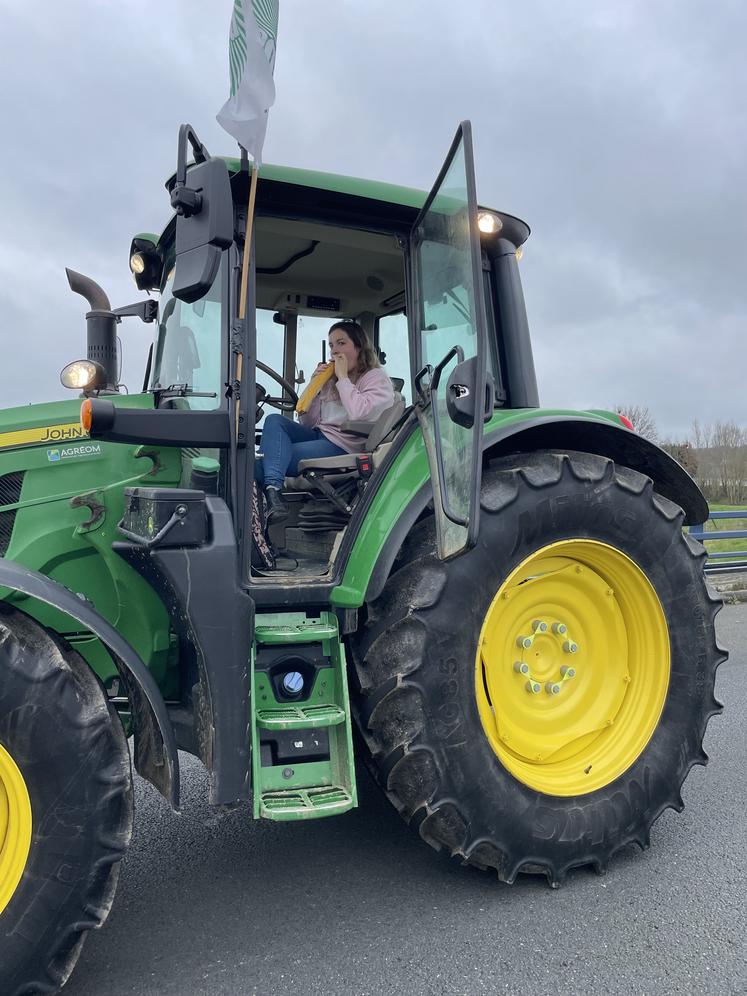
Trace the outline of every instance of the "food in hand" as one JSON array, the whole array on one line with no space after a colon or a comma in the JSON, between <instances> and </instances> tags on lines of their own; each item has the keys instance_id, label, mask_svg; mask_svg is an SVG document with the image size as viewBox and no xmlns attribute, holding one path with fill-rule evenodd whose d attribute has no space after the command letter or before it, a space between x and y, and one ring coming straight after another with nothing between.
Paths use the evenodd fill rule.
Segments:
<instances>
[{"instance_id":1,"label":"food in hand","mask_svg":"<svg viewBox=\"0 0 747 996\"><path fill-rule=\"evenodd\" d=\"M317 368L307 387L299 398L296 408L296 412L303 413L307 411L314 399L321 389L331 378L335 372L335 366L334 362L330 362L321 369Z\"/></svg>"}]
</instances>

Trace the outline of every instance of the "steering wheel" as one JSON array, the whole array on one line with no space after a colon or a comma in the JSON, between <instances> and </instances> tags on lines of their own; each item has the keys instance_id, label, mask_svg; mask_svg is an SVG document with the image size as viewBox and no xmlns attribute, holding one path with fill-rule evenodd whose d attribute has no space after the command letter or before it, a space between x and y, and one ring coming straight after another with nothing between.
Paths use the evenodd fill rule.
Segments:
<instances>
[{"instance_id":1,"label":"steering wheel","mask_svg":"<svg viewBox=\"0 0 747 996\"><path fill-rule=\"evenodd\" d=\"M261 416L261 406L267 404L283 412L293 412L299 400L293 385L273 369L260 361L256 360L256 367L276 382L282 389L283 395L279 397L270 396L260 384L256 386L257 421Z\"/></svg>"}]
</instances>

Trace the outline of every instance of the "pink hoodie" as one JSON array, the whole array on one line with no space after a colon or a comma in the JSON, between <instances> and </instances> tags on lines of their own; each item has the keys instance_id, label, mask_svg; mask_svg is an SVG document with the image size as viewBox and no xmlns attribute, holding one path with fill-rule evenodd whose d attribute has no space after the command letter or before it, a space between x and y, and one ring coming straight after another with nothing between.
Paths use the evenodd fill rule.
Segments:
<instances>
[{"instance_id":1,"label":"pink hoodie","mask_svg":"<svg viewBox=\"0 0 747 996\"><path fill-rule=\"evenodd\" d=\"M340 425L344 420L373 422L394 403L394 392L390 378L381 367L374 367L361 376L354 385L348 378L338 381L332 378L321 390L305 413L299 415L299 422L307 427L320 429L326 438L349 453L362 452L365 439L350 435L341 430ZM333 410L327 421L322 421L322 402L326 402L324 408ZM332 395L335 385L340 397L336 412Z\"/></svg>"}]
</instances>

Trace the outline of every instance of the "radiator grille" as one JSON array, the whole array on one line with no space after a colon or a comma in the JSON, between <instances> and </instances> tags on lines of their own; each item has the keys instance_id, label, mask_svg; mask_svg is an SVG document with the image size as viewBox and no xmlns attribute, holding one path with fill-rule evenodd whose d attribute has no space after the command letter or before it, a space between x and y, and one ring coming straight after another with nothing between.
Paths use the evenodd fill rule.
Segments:
<instances>
[{"instance_id":1,"label":"radiator grille","mask_svg":"<svg viewBox=\"0 0 747 996\"><path fill-rule=\"evenodd\" d=\"M0 506L16 503L20 501L20 497L25 471L8 473L0 477Z\"/></svg>"},{"instance_id":2,"label":"radiator grille","mask_svg":"<svg viewBox=\"0 0 747 996\"><path fill-rule=\"evenodd\" d=\"M16 514L16 509L10 511L0 512L0 556L4 556L9 546Z\"/></svg>"},{"instance_id":3,"label":"radiator grille","mask_svg":"<svg viewBox=\"0 0 747 996\"><path fill-rule=\"evenodd\" d=\"M0 506L19 502L25 471L14 472L0 476ZM17 510L0 511L0 556L5 556L10 543Z\"/></svg>"}]
</instances>

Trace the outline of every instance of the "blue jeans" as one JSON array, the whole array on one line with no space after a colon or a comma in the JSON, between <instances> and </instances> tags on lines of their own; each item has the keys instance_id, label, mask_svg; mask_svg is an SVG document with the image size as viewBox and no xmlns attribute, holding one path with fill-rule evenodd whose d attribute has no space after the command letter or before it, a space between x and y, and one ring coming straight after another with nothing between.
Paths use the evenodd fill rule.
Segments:
<instances>
[{"instance_id":1,"label":"blue jeans","mask_svg":"<svg viewBox=\"0 0 747 996\"><path fill-rule=\"evenodd\" d=\"M262 435L261 446L262 456L255 461L255 478L260 485L282 488L285 476L297 476L299 461L343 454L345 450L329 441L319 429L304 426L278 414L269 414L265 420Z\"/></svg>"}]
</instances>

